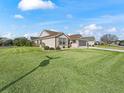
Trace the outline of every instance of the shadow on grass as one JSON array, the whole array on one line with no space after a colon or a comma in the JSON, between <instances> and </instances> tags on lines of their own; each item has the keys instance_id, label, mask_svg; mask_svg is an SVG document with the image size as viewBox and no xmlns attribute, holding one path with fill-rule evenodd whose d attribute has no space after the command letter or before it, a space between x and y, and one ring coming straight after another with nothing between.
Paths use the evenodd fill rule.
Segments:
<instances>
[{"instance_id":1,"label":"shadow on grass","mask_svg":"<svg viewBox=\"0 0 124 93\"><path fill-rule=\"evenodd\" d=\"M54 58L47 56L45 56L49 59L44 60L36 67L27 73L15 80L11 82L5 86L0 89L0 93L1 92L5 90L17 82L24 78L38 69L39 67L43 67L47 66L50 62L50 60L61 58L59 57Z\"/></svg>"}]
</instances>

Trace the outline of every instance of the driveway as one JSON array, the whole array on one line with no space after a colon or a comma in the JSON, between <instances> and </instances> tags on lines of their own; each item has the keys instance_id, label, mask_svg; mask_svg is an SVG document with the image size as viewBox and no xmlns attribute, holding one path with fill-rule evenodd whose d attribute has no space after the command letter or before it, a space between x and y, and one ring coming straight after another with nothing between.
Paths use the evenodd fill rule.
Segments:
<instances>
[{"instance_id":1,"label":"driveway","mask_svg":"<svg viewBox=\"0 0 124 93\"><path fill-rule=\"evenodd\" d=\"M113 49L105 48L92 47L90 48L94 49L105 50L117 52L124 52L124 50Z\"/></svg>"}]
</instances>

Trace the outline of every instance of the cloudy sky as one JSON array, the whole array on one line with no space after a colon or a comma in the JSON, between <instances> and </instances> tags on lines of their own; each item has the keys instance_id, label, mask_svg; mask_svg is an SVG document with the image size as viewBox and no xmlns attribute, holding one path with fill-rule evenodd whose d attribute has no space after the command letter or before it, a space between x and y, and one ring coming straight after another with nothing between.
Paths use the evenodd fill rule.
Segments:
<instances>
[{"instance_id":1,"label":"cloudy sky","mask_svg":"<svg viewBox=\"0 0 124 93\"><path fill-rule=\"evenodd\" d=\"M97 39L102 35L108 33L116 34L120 39L124 39L124 0L0 0L0 36L11 38L13 38L19 36L26 36L24 37L32 36L36 36L44 29L51 29L64 32L67 34L74 34L79 33L85 35L95 36Z\"/></svg>"}]
</instances>

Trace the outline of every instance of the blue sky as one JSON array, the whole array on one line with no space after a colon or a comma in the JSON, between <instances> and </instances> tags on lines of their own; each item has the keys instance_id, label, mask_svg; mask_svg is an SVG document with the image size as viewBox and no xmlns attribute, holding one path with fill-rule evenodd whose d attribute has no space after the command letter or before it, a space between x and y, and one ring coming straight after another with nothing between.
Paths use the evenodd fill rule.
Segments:
<instances>
[{"instance_id":1,"label":"blue sky","mask_svg":"<svg viewBox=\"0 0 124 93\"><path fill-rule=\"evenodd\" d=\"M124 4L124 0L48 0L1 0L0 3L0 36L11 38L13 38L19 36L25 36L27 37L32 36L36 36L44 29L51 29L53 30L65 32L67 34L75 34L79 33L84 35L85 36L95 36L97 39L104 34L108 33L115 34L121 39L124 39L124 7L123 9Z\"/></svg>"}]
</instances>

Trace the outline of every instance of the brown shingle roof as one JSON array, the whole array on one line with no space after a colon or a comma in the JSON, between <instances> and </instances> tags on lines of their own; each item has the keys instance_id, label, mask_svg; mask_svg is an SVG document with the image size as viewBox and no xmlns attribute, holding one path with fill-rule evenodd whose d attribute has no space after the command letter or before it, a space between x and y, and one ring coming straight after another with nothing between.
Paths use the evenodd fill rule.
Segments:
<instances>
[{"instance_id":1,"label":"brown shingle roof","mask_svg":"<svg viewBox=\"0 0 124 93\"><path fill-rule=\"evenodd\" d=\"M69 38L72 39L80 39L82 36L79 34L73 34L75 35L70 35Z\"/></svg>"},{"instance_id":2,"label":"brown shingle roof","mask_svg":"<svg viewBox=\"0 0 124 93\"><path fill-rule=\"evenodd\" d=\"M88 41L95 41L95 37L93 36L89 36L91 37L84 37L80 38Z\"/></svg>"},{"instance_id":3,"label":"brown shingle roof","mask_svg":"<svg viewBox=\"0 0 124 93\"><path fill-rule=\"evenodd\" d=\"M39 39L39 37L30 37L31 40L35 40Z\"/></svg>"},{"instance_id":4,"label":"brown shingle roof","mask_svg":"<svg viewBox=\"0 0 124 93\"><path fill-rule=\"evenodd\" d=\"M49 30L43 30L45 31L50 35L44 37L56 36L63 34L62 32L57 32Z\"/></svg>"}]
</instances>

